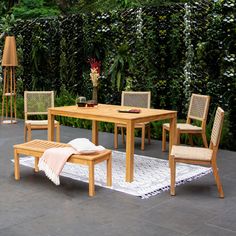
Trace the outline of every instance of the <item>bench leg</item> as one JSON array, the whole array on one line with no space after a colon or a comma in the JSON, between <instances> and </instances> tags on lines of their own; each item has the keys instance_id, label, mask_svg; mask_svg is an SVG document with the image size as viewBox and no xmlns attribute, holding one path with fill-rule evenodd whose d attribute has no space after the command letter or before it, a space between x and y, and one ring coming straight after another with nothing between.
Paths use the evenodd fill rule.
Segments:
<instances>
[{"instance_id":1,"label":"bench leg","mask_svg":"<svg viewBox=\"0 0 236 236\"><path fill-rule=\"evenodd\" d=\"M19 154L18 154L16 149L14 149L14 168L15 180L19 180L20 178L20 174L19 159Z\"/></svg>"},{"instance_id":2,"label":"bench leg","mask_svg":"<svg viewBox=\"0 0 236 236\"><path fill-rule=\"evenodd\" d=\"M110 154L108 159L107 160L107 186L112 186L112 163L111 154Z\"/></svg>"},{"instance_id":3,"label":"bench leg","mask_svg":"<svg viewBox=\"0 0 236 236\"><path fill-rule=\"evenodd\" d=\"M89 196L91 196L91 197L95 195L94 179L94 163L91 161L89 164Z\"/></svg>"},{"instance_id":4,"label":"bench leg","mask_svg":"<svg viewBox=\"0 0 236 236\"><path fill-rule=\"evenodd\" d=\"M38 166L39 162L39 158L37 157L35 157L35 169L34 167L35 172L39 172L39 167Z\"/></svg>"}]
</instances>

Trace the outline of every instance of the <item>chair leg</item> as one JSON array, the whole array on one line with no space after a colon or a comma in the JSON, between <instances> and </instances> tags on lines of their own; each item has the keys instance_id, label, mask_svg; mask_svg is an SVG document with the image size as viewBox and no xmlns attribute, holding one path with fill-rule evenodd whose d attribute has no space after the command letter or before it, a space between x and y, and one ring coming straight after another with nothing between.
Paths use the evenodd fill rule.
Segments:
<instances>
[{"instance_id":1,"label":"chair leg","mask_svg":"<svg viewBox=\"0 0 236 236\"><path fill-rule=\"evenodd\" d=\"M124 132L124 128L122 126L121 129L122 140L123 146L125 143Z\"/></svg>"},{"instance_id":2,"label":"chair leg","mask_svg":"<svg viewBox=\"0 0 236 236\"><path fill-rule=\"evenodd\" d=\"M94 163L91 161L89 164L89 196L91 196L91 197L95 195L94 179Z\"/></svg>"},{"instance_id":3,"label":"chair leg","mask_svg":"<svg viewBox=\"0 0 236 236\"><path fill-rule=\"evenodd\" d=\"M112 186L112 164L111 153L109 157L107 160L107 186Z\"/></svg>"},{"instance_id":4,"label":"chair leg","mask_svg":"<svg viewBox=\"0 0 236 236\"><path fill-rule=\"evenodd\" d=\"M148 136L148 144L151 144L151 130L150 123L147 128Z\"/></svg>"},{"instance_id":5,"label":"chair leg","mask_svg":"<svg viewBox=\"0 0 236 236\"><path fill-rule=\"evenodd\" d=\"M27 125L25 123L24 128L24 142L28 141L27 140Z\"/></svg>"},{"instance_id":6,"label":"chair leg","mask_svg":"<svg viewBox=\"0 0 236 236\"><path fill-rule=\"evenodd\" d=\"M60 125L58 122L56 125L56 141L59 142L60 142Z\"/></svg>"},{"instance_id":7,"label":"chair leg","mask_svg":"<svg viewBox=\"0 0 236 236\"><path fill-rule=\"evenodd\" d=\"M190 145L193 146L193 139L192 134L188 134L189 140Z\"/></svg>"},{"instance_id":8,"label":"chair leg","mask_svg":"<svg viewBox=\"0 0 236 236\"><path fill-rule=\"evenodd\" d=\"M175 186L176 170L176 163L173 156L170 156L170 161L169 159L170 167L171 181L170 188L170 192L171 196L174 196L175 194Z\"/></svg>"},{"instance_id":9,"label":"chair leg","mask_svg":"<svg viewBox=\"0 0 236 236\"><path fill-rule=\"evenodd\" d=\"M118 147L118 128L116 124L114 126L114 148L117 149Z\"/></svg>"},{"instance_id":10,"label":"chair leg","mask_svg":"<svg viewBox=\"0 0 236 236\"><path fill-rule=\"evenodd\" d=\"M205 133L202 133L203 144L205 148L208 148L208 144L207 140L206 135Z\"/></svg>"},{"instance_id":11,"label":"chair leg","mask_svg":"<svg viewBox=\"0 0 236 236\"><path fill-rule=\"evenodd\" d=\"M166 151L166 130L164 126L162 128L162 150L163 152Z\"/></svg>"},{"instance_id":12,"label":"chair leg","mask_svg":"<svg viewBox=\"0 0 236 236\"><path fill-rule=\"evenodd\" d=\"M177 141L177 145L180 145L180 132L178 128L176 131Z\"/></svg>"},{"instance_id":13,"label":"chair leg","mask_svg":"<svg viewBox=\"0 0 236 236\"><path fill-rule=\"evenodd\" d=\"M31 134L32 130L31 129L31 125L27 125L27 132L28 130L27 134L28 138L27 136L27 141L31 141Z\"/></svg>"},{"instance_id":14,"label":"chair leg","mask_svg":"<svg viewBox=\"0 0 236 236\"><path fill-rule=\"evenodd\" d=\"M224 194L222 186L218 172L217 164L214 162L213 164L212 162L212 167L214 176L217 186L220 198L224 198Z\"/></svg>"}]
</instances>

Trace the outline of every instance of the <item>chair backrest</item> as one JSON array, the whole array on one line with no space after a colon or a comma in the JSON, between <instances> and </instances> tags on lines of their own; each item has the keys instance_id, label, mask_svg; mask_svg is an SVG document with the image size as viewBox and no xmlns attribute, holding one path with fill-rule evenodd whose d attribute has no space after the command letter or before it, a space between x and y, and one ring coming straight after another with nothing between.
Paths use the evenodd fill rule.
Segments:
<instances>
[{"instance_id":1,"label":"chair backrest","mask_svg":"<svg viewBox=\"0 0 236 236\"><path fill-rule=\"evenodd\" d=\"M142 107L143 108L150 108L151 102L151 92L149 91L143 91L145 92L137 91L122 91L121 105L124 106Z\"/></svg>"},{"instance_id":2,"label":"chair backrest","mask_svg":"<svg viewBox=\"0 0 236 236\"><path fill-rule=\"evenodd\" d=\"M213 126L211 135L210 146L211 149L215 149L216 152L218 149L219 144L222 130L224 118L224 110L222 108L218 107L216 112Z\"/></svg>"},{"instance_id":3,"label":"chair backrest","mask_svg":"<svg viewBox=\"0 0 236 236\"><path fill-rule=\"evenodd\" d=\"M24 94L24 106L25 120L27 120L28 116L31 115L47 115L48 113L48 108L50 107L54 107L54 92L52 91L25 91Z\"/></svg>"},{"instance_id":4,"label":"chair backrest","mask_svg":"<svg viewBox=\"0 0 236 236\"><path fill-rule=\"evenodd\" d=\"M210 98L211 97L206 95L192 94L190 101L190 102L187 119L187 123L191 123L191 120L198 120L202 122L202 127L206 125L207 118L209 106Z\"/></svg>"}]
</instances>

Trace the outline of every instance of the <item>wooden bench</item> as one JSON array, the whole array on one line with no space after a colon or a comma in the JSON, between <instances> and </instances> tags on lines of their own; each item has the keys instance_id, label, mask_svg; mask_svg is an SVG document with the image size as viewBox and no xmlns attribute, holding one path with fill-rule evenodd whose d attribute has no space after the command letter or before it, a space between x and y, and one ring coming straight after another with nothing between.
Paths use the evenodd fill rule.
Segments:
<instances>
[{"instance_id":1,"label":"wooden bench","mask_svg":"<svg viewBox=\"0 0 236 236\"><path fill-rule=\"evenodd\" d=\"M33 156L35 157L35 171L37 172L39 171L38 167L39 159L42 155L46 149L58 147L68 147L69 145L67 144L42 140L33 140L22 144L18 144L14 145L14 167L15 179L18 180L20 179L19 155L21 154ZM87 165L89 169L89 196L95 196L94 177L94 165L103 161L107 161L107 186L112 186L112 165L111 150L104 150L103 152L94 154L89 154L84 155L74 154L67 160L67 162L85 165Z\"/></svg>"}]
</instances>

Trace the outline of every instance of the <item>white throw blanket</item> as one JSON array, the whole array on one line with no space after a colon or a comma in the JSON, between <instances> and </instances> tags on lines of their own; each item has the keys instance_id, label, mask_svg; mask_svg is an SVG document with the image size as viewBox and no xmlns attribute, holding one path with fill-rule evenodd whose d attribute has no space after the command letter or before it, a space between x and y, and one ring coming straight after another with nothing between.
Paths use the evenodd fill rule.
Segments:
<instances>
[{"instance_id":1,"label":"white throw blanket","mask_svg":"<svg viewBox=\"0 0 236 236\"><path fill-rule=\"evenodd\" d=\"M39 170L43 170L48 178L54 183L57 185L61 184L60 183L59 176L65 164L69 157L73 154L89 154L102 151L106 149L105 148L101 146L97 146L95 145L87 139L83 138L79 138L72 140L68 143L72 147L56 148L52 148L48 149L45 151L40 159L38 167L39 167Z\"/></svg>"}]
</instances>

